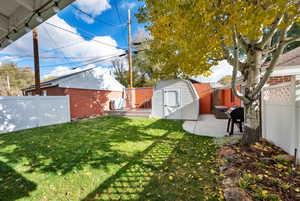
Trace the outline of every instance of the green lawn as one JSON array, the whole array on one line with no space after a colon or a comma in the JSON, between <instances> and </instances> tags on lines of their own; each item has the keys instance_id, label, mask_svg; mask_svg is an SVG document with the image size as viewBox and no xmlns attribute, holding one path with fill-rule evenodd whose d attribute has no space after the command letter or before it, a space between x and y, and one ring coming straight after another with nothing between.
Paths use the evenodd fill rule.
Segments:
<instances>
[{"instance_id":1,"label":"green lawn","mask_svg":"<svg viewBox=\"0 0 300 201\"><path fill-rule=\"evenodd\" d=\"M215 147L212 138L195 136L182 131L182 121L148 119L133 119L117 117L104 117L75 122L0 135L0 201L22 200L45 201L52 201L123 200L160 200L164 201L185 200L218 200L219 194L214 171Z\"/></svg>"}]
</instances>

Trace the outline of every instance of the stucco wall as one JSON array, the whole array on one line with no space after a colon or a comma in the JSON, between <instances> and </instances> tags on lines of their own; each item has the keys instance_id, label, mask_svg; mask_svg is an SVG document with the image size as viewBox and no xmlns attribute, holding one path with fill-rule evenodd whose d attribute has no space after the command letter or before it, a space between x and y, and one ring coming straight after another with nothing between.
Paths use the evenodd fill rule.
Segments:
<instances>
[{"instance_id":1,"label":"stucco wall","mask_svg":"<svg viewBox=\"0 0 300 201\"><path fill-rule=\"evenodd\" d=\"M211 114L212 112L212 93L213 91L210 84L208 83L193 83L194 86L198 95L200 100L199 99L200 105L200 114Z\"/></svg>"},{"instance_id":2,"label":"stucco wall","mask_svg":"<svg viewBox=\"0 0 300 201\"><path fill-rule=\"evenodd\" d=\"M222 97L223 95L223 105L229 107L236 106L240 106L241 104L241 100L234 95L231 89L231 88L222 90L223 92ZM238 91L240 88L241 87L238 87Z\"/></svg>"},{"instance_id":3,"label":"stucco wall","mask_svg":"<svg viewBox=\"0 0 300 201\"><path fill-rule=\"evenodd\" d=\"M131 106L133 108L151 108L151 99L153 95L153 87L141 87L143 88L138 88L126 89L127 95L127 106ZM135 96L132 98L130 98L130 96ZM132 101L132 103L129 102Z\"/></svg>"}]
</instances>

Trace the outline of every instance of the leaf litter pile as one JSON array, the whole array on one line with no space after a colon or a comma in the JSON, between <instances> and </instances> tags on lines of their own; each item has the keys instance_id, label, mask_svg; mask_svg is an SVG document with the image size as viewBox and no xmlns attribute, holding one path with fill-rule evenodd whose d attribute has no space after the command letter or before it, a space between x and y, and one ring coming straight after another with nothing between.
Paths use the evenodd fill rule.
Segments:
<instances>
[{"instance_id":1,"label":"leaf litter pile","mask_svg":"<svg viewBox=\"0 0 300 201\"><path fill-rule=\"evenodd\" d=\"M220 164L220 175L223 179L223 188L225 196L227 191L227 196L235 196L236 192L250 200L265 201L295 201L300 200L300 167L294 165L294 157L286 154L283 150L274 145L262 140L254 145L247 147L242 147L238 145L228 145L223 147L219 150Z\"/></svg>"}]
</instances>

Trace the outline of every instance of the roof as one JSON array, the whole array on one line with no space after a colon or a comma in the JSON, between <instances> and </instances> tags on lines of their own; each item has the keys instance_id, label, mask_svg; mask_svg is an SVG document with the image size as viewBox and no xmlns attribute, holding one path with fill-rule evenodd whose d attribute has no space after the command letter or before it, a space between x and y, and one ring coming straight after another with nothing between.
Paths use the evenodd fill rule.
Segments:
<instances>
[{"instance_id":1,"label":"roof","mask_svg":"<svg viewBox=\"0 0 300 201\"><path fill-rule=\"evenodd\" d=\"M75 88L79 89L98 90L118 91L122 91L126 88L121 84L113 77L106 71L102 68L96 67L87 69L74 73L62 76L45 82L41 83L41 87L43 88L57 86L63 88ZM22 90L27 91L34 90L35 86L33 85Z\"/></svg>"},{"instance_id":2,"label":"roof","mask_svg":"<svg viewBox=\"0 0 300 201\"><path fill-rule=\"evenodd\" d=\"M271 76L280 76L295 75L299 75L300 73L300 47L299 47L292 50L281 55L278 60L277 64Z\"/></svg>"},{"instance_id":3,"label":"roof","mask_svg":"<svg viewBox=\"0 0 300 201\"><path fill-rule=\"evenodd\" d=\"M60 10L64 8L75 0L1 0L0 3L0 47L3 48L10 44L11 42L16 40L24 35L31 29L37 26L44 21L56 14L57 10L53 8L59 8ZM40 14L40 18L42 21L36 19Z\"/></svg>"},{"instance_id":4,"label":"roof","mask_svg":"<svg viewBox=\"0 0 300 201\"><path fill-rule=\"evenodd\" d=\"M297 48L296 48L284 54L283 54L280 56L278 61L277 64L278 67L293 66L300 66L300 47L299 47Z\"/></svg>"}]
</instances>

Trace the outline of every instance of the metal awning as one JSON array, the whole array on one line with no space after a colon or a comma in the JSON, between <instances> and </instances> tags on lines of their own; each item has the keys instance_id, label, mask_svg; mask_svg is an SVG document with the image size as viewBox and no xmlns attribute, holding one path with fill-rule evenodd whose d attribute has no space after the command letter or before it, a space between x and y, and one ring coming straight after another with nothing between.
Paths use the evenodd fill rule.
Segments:
<instances>
[{"instance_id":1,"label":"metal awning","mask_svg":"<svg viewBox=\"0 0 300 201\"><path fill-rule=\"evenodd\" d=\"M3 48L24 35L32 29L40 24L44 21L56 14L60 10L61 10L73 2L75 0L0 0L0 48Z\"/></svg>"}]
</instances>

